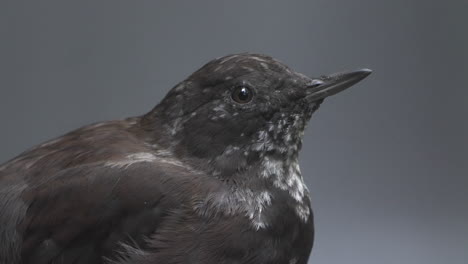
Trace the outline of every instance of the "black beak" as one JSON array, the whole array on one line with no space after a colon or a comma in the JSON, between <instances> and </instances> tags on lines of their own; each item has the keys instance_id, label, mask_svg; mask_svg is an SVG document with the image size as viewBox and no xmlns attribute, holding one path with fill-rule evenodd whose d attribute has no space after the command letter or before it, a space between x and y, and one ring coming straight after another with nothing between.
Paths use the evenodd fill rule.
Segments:
<instances>
[{"instance_id":1,"label":"black beak","mask_svg":"<svg viewBox=\"0 0 468 264\"><path fill-rule=\"evenodd\" d=\"M368 69L361 69L356 71L346 72L337 73L326 76L322 76L318 78L312 80L307 87L307 99L311 101L322 99L335 94L344 90L357 83L372 73L372 70Z\"/></svg>"}]
</instances>

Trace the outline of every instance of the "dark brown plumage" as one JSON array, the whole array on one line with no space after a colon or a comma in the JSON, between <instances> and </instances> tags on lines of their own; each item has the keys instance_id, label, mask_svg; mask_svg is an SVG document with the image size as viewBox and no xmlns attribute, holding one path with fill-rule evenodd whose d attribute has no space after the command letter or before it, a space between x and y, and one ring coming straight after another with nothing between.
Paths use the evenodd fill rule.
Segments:
<instances>
[{"instance_id":1,"label":"dark brown plumage","mask_svg":"<svg viewBox=\"0 0 468 264\"><path fill-rule=\"evenodd\" d=\"M267 55L239 54L216 59L209 63L172 89L163 101L148 114L123 120L99 123L81 128L25 152L0 167L0 264L103 263L127 264L174 263L223 263L306 264L313 242L313 220L307 189L304 185L297 161L306 122L326 97L348 87L368 75L370 71L366 70L311 79L295 72Z\"/></svg>"}]
</instances>

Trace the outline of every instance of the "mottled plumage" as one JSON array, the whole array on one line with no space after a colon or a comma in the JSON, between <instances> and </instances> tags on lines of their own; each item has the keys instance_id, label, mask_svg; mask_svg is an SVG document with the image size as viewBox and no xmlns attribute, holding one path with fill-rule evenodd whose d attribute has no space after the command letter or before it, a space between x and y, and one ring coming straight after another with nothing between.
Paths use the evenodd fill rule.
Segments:
<instances>
[{"instance_id":1,"label":"mottled plumage","mask_svg":"<svg viewBox=\"0 0 468 264\"><path fill-rule=\"evenodd\" d=\"M298 156L306 123L325 98L354 84L369 74L369 69L312 79L291 70L283 64L265 55L237 54L213 60L173 88L153 110L142 116L90 125L76 130L27 151L0 167L0 264L55 264L64 263L165 264L230 263L249 264L306 264L312 247L314 230L308 190L303 181L298 162Z\"/></svg>"}]
</instances>

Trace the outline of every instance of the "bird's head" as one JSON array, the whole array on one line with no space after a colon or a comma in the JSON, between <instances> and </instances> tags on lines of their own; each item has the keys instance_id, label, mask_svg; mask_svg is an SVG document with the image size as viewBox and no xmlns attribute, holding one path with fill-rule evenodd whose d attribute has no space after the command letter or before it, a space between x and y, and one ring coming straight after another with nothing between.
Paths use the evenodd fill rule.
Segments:
<instances>
[{"instance_id":1,"label":"bird's head","mask_svg":"<svg viewBox=\"0 0 468 264\"><path fill-rule=\"evenodd\" d=\"M208 161L217 168L234 172L244 169L252 161L260 159L266 155L287 156L296 156L300 148L304 129L313 112L316 111L325 98L349 87L369 75L371 71L367 69L312 78L296 72L280 62L268 56L244 53L228 56L212 60L171 90L162 102L145 117L150 120L156 119L165 138L170 137L168 148L180 157L190 157Z\"/></svg>"}]
</instances>

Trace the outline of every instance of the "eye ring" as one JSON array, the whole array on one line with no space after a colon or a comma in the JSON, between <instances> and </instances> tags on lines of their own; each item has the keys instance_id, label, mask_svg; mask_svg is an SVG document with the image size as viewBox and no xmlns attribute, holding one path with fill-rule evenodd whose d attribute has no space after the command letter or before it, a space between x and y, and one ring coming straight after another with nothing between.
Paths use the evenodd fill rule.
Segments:
<instances>
[{"instance_id":1,"label":"eye ring","mask_svg":"<svg viewBox=\"0 0 468 264\"><path fill-rule=\"evenodd\" d=\"M234 101L240 104L245 104L251 101L253 97L253 93L252 89L247 86L243 85L239 86L237 86L232 93L231 96Z\"/></svg>"}]
</instances>

